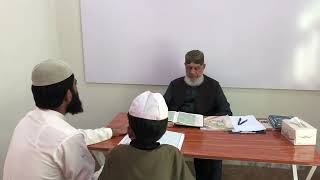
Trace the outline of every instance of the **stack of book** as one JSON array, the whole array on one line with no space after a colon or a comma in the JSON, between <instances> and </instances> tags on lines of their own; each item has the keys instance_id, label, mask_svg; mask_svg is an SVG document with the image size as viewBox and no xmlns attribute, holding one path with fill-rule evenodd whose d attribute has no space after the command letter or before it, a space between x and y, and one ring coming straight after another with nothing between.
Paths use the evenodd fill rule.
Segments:
<instances>
[{"instance_id":1,"label":"stack of book","mask_svg":"<svg viewBox=\"0 0 320 180\"><path fill-rule=\"evenodd\" d=\"M290 119L294 117L292 116L276 115L269 115L268 118L268 120L273 128L277 129L281 129L282 123L283 120L286 119Z\"/></svg>"}]
</instances>

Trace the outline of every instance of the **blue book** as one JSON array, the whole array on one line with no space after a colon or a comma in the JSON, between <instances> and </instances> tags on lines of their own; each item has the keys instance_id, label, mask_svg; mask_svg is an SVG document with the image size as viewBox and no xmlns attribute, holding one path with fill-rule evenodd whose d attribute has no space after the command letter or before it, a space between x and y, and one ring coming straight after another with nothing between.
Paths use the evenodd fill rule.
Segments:
<instances>
[{"instance_id":1,"label":"blue book","mask_svg":"<svg viewBox=\"0 0 320 180\"><path fill-rule=\"evenodd\" d=\"M290 119L294 117L295 116L291 116L277 115L270 115L269 114L268 119L272 127L276 129L280 129L282 124L282 120L286 119Z\"/></svg>"}]
</instances>

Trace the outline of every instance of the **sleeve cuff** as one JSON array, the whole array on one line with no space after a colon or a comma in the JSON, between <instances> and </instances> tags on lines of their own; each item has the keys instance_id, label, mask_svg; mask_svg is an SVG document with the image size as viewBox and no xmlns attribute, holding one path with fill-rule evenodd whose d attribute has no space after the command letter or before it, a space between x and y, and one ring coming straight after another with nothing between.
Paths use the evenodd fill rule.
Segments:
<instances>
[{"instance_id":1,"label":"sleeve cuff","mask_svg":"<svg viewBox=\"0 0 320 180\"><path fill-rule=\"evenodd\" d=\"M111 138L113 133L112 132L111 128L106 128L102 127L104 128L92 129L79 129L82 135L83 134L85 139L86 145L89 145L101 142L107 140Z\"/></svg>"}]
</instances>

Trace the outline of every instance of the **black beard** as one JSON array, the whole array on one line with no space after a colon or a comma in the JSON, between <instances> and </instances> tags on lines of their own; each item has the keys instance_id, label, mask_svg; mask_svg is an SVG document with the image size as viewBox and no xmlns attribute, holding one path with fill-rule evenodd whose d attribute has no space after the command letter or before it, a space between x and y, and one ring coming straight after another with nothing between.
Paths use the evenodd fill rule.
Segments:
<instances>
[{"instance_id":1,"label":"black beard","mask_svg":"<svg viewBox=\"0 0 320 180\"><path fill-rule=\"evenodd\" d=\"M82 102L81 101L79 97L79 94L77 93L72 89L71 88L72 98L72 99L66 110L66 113L71 113L72 115L77 114L83 112Z\"/></svg>"}]
</instances>

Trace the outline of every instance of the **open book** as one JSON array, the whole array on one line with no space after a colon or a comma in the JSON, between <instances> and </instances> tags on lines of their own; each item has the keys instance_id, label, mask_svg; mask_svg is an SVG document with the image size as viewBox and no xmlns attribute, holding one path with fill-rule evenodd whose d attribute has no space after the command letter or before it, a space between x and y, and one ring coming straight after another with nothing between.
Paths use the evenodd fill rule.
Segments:
<instances>
[{"instance_id":1,"label":"open book","mask_svg":"<svg viewBox=\"0 0 320 180\"><path fill-rule=\"evenodd\" d=\"M177 147L180 151L184 140L184 135L185 134L176 132L170 131L166 131L164 135L160 138L158 142L161 144L168 144ZM130 144L131 140L127 134L119 143L120 144Z\"/></svg>"},{"instance_id":2,"label":"open book","mask_svg":"<svg viewBox=\"0 0 320 180\"><path fill-rule=\"evenodd\" d=\"M169 111L168 114L168 120L174 123L175 124L188 126L199 127L203 127L203 115L197 114L187 113L183 112Z\"/></svg>"},{"instance_id":3,"label":"open book","mask_svg":"<svg viewBox=\"0 0 320 180\"><path fill-rule=\"evenodd\" d=\"M233 126L231 122L231 120L229 116L208 116L204 118L204 125L201 129L201 130L216 131L229 131L233 130Z\"/></svg>"}]
</instances>

